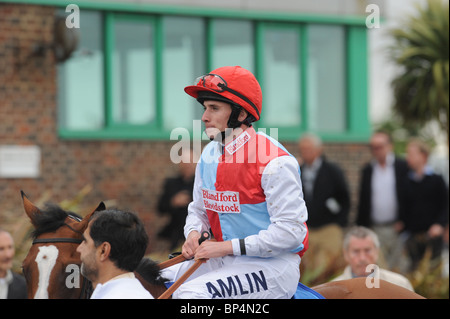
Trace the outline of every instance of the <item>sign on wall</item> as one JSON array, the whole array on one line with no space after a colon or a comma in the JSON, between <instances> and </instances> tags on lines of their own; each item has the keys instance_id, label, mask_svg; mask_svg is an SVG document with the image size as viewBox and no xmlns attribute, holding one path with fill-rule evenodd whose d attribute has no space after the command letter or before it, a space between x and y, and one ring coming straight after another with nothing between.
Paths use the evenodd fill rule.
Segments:
<instances>
[{"instance_id":1,"label":"sign on wall","mask_svg":"<svg viewBox=\"0 0 450 319\"><path fill-rule=\"evenodd\" d=\"M39 147L34 145L25 146L13 145L0 145L0 178L36 178L40 176L41 151Z\"/></svg>"}]
</instances>

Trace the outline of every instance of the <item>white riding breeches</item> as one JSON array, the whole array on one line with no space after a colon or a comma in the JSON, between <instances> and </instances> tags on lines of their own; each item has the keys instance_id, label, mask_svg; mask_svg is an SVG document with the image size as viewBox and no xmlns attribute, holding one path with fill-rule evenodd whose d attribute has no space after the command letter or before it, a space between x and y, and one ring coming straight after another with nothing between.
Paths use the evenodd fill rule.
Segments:
<instances>
[{"instance_id":1,"label":"white riding breeches","mask_svg":"<svg viewBox=\"0 0 450 319\"><path fill-rule=\"evenodd\" d=\"M212 299L216 298L233 299L276 299L280 298L287 299L292 297L296 291L300 276L299 266L300 264L300 258L297 254L287 253L273 258L265 258L242 256L228 256L210 259L199 267L194 274L183 283L173 294L173 299ZM162 271L162 276L172 281L176 281L195 262L191 260L167 268Z\"/></svg>"}]
</instances>

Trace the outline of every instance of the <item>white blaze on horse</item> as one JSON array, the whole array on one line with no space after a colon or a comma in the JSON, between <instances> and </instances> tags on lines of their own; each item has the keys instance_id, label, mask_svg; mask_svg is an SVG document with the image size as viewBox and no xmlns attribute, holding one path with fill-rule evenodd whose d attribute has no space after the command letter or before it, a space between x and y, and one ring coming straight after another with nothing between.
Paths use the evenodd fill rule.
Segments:
<instances>
[{"instance_id":1,"label":"white blaze on horse","mask_svg":"<svg viewBox=\"0 0 450 319\"><path fill-rule=\"evenodd\" d=\"M94 213L105 209L103 202L92 212L83 218L73 213L67 212L54 205L49 205L46 210L41 210L32 203L22 191L22 197L25 211L35 228L33 235L33 244L22 264L23 272L27 282L28 292L28 298L68 299L89 298L91 293L91 286L88 280L83 277L79 280L74 280L78 284L73 284L73 274L66 269L79 269L81 264L80 255L76 250L82 239L82 235L88 225L90 218ZM327 283L310 288L327 299L417 299L423 297L402 287L380 280L380 288L367 288L365 277ZM165 279L161 277L161 269L184 260L182 255L159 264L147 258L143 259L135 272L136 276L155 299L159 297L168 298L170 294L165 285ZM80 276L79 272L74 272Z\"/></svg>"},{"instance_id":2,"label":"white blaze on horse","mask_svg":"<svg viewBox=\"0 0 450 319\"><path fill-rule=\"evenodd\" d=\"M35 296L34 294L34 299L48 299L48 289L50 281L50 276L55 265L57 260L59 251L54 245L39 247L39 252L35 259L39 273L39 278L37 290Z\"/></svg>"}]
</instances>

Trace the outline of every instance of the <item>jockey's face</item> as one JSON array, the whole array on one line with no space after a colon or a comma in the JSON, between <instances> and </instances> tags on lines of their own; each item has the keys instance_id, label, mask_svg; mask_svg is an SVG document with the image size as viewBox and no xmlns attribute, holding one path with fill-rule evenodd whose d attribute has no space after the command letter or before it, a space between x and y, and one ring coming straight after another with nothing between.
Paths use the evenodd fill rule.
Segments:
<instances>
[{"instance_id":1,"label":"jockey's face","mask_svg":"<svg viewBox=\"0 0 450 319\"><path fill-rule=\"evenodd\" d=\"M358 238L353 236L350 239L348 247L346 251L344 251L344 257L346 261L351 267L352 271L355 276L366 276L371 273L366 271L367 266L371 264L376 264L378 259L378 250L372 240L369 236L364 238ZM372 270L373 268L369 269Z\"/></svg>"},{"instance_id":2,"label":"jockey's face","mask_svg":"<svg viewBox=\"0 0 450 319\"><path fill-rule=\"evenodd\" d=\"M203 102L204 108L204 112L202 116L202 120L205 125L205 133L210 139L214 139L220 132L224 132L227 127L228 120L230 116L231 112L231 105L225 102L212 100L207 100Z\"/></svg>"}]
</instances>

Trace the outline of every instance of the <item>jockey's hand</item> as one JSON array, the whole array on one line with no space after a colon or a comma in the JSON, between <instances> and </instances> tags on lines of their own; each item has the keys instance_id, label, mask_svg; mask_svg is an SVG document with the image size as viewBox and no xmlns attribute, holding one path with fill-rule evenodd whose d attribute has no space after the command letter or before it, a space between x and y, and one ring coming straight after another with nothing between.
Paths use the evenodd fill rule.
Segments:
<instances>
[{"instance_id":1,"label":"jockey's hand","mask_svg":"<svg viewBox=\"0 0 450 319\"><path fill-rule=\"evenodd\" d=\"M201 259L205 259L221 257L228 255L233 255L233 250L231 241L225 241L219 242L212 240L205 240L197 249L195 255L195 260Z\"/></svg>"},{"instance_id":2,"label":"jockey's hand","mask_svg":"<svg viewBox=\"0 0 450 319\"><path fill-rule=\"evenodd\" d=\"M199 245L198 241L201 236L199 232L195 231L191 231L182 247L182 254L186 259L190 259L193 258Z\"/></svg>"}]
</instances>

